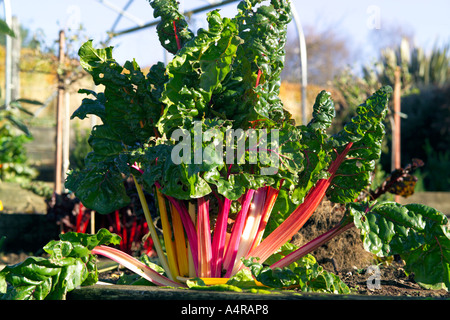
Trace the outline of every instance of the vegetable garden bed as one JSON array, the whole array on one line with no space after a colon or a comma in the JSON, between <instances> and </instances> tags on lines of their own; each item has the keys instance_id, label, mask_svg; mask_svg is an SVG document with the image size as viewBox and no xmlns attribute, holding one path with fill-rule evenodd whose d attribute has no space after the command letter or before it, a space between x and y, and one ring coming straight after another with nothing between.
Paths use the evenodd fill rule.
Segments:
<instances>
[{"instance_id":1,"label":"vegetable garden bed","mask_svg":"<svg viewBox=\"0 0 450 320\"><path fill-rule=\"evenodd\" d=\"M75 232L61 233L59 241L51 241L43 248L49 258L31 257L19 265L5 267L0 273L0 290L3 299L64 299L72 292L96 292L98 279L97 256L106 257L129 269L150 286L173 287L147 290L158 294L212 292L205 297L216 298L216 292L230 291L246 297L248 293L274 290L289 297L306 297L312 292L334 294L326 297L349 297L367 282L351 287L340 278L349 275L341 264L330 271L320 265L314 255L350 232L359 232L362 248L378 259L377 266L392 259L404 261L403 272L423 288L448 291L450 284L450 234L447 216L437 209L421 204L401 204L379 198L385 192L406 195L414 191L415 179L411 174L422 162L416 161L404 168L398 168L374 191L369 189L381 150L392 87L381 87L357 107L354 117L336 134L328 134L336 112L330 92L321 91L315 101L310 122L306 125L295 125L279 98L280 75L284 65L284 45L291 15L289 1L272 0L266 6L259 0L242 0L235 18L221 17L217 9L207 14L208 28L191 31L175 0L152 0L154 16L162 18L157 28L161 44L175 56L168 64L156 63L145 76L135 60L120 65L112 56L113 47L95 49L91 40L82 45L79 51L81 65L105 91L99 92L83 89L78 92L88 95L72 116L83 119L90 115L99 116L103 123L93 127L88 141L93 150L86 156L84 169L69 172L65 186L74 193L84 206L100 214L107 214L130 204L131 200L124 183L130 180L134 184L157 256L157 263L146 256L134 257L119 249L123 238L103 228L91 235ZM319 235L295 245L293 237L312 221L325 198L333 204L331 224ZM152 195L156 209L153 216L147 198ZM102 290L113 290L130 288L105 286ZM154 218L161 222L161 232L157 232ZM332 251L321 256L333 260ZM299 296L289 290L301 292Z\"/></svg>"}]
</instances>

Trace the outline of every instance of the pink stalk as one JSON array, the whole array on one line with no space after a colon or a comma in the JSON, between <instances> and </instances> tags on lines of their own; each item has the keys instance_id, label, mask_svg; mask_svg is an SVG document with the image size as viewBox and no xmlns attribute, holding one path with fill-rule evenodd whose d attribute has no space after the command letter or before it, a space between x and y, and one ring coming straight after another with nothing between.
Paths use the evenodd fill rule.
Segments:
<instances>
[{"instance_id":1,"label":"pink stalk","mask_svg":"<svg viewBox=\"0 0 450 320\"><path fill-rule=\"evenodd\" d=\"M173 281L155 271L146 265L135 258L121 251L111 247L101 245L94 248L91 252L95 254L104 256L119 263L133 272L141 276L147 280L159 286L186 287L186 285Z\"/></svg>"},{"instance_id":2,"label":"pink stalk","mask_svg":"<svg viewBox=\"0 0 450 320\"><path fill-rule=\"evenodd\" d=\"M348 143L348 144L342 153L337 156L337 157L330 166L329 171L331 174L328 179L320 179L313 188L309 191L302 204L300 204L282 224L270 234L254 249L250 251L247 257L258 257L260 263L262 263L285 243L295 235L312 215L323 199L328 188L336 172L340 165L344 160L352 145L352 143Z\"/></svg>"},{"instance_id":3,"label":"pink stalk","mask_svg":"<svg viewBox=\"0 0 450 320\"><path fill-rule=\"evenodd\" d=\"M354 226L353 222L346 224L340 224L334 227L325 233L296 250L278 261L270 266L271 269L277 268L281 268L286 267L292 263L298 260L309 253L315 250L333 238L337 236L346 231Z\"/></svg>"},{"instance_id":4,"label":"pink stalk","mask_svg":"<svg viewBox=\"0 0 450 320\"><path fill-rule=\"evenodd\" d=\"M259 262L262 263L292 237L306 222L310 217L322 200L325 195L325 192L330 184L329 179L321 179L306 197L303 203L293 211L291 215L279 226L263 240L259 246L249 252L248 257L259 257Z\"/></svg>"},{"instance_id":5,"label":"pink stalk","mask_svg":"<svg viewBox=\"0 0 450 320\"><path fill-rule=\"evenodd\" d=\"M238 215L234 224L232 232L225 255L224 260L224 264L223 266L226 271L226 277L230 277L235 261L240 241L242 235L242 231L245 225L245 223L249 209L255 190L249 189L246 194L240 211Z\"/></svg>"},{"instance_id":6,"label":"pink stalk","mask_svg":"<svg viewBox=\"0 0 450 320\"><path fill-rule=\"evenodd\" d=\"M213 238L212 243L212 265L211 276L216 278L221 276L222 265L226 239L227 223L229 213L232 200L225 198L219 212L214 230Z\"/></svg>"},{"instance_id":7,"label":"pink stalk","mask_svg":"<svg viewBox=\"0 0 450 320\"><path fill-rule=\"evenodd\" d=\"M241 258L246 256L251 248L258 231L262 216L264 213L264 208L266 197L267 191L267 187L262 187L257 190L254 194L252 202L250 206L248 214L245 220L245 225L240 238L240 243L237 252L233 269L231 274L235 274L239 270L242 265Z\"/></svg>"},{"instance_id":8,"label":"pink stalk","mask_svg":"<svg viewBox=\"0 0 450 320\"><path fill-rule=\"evenodd\" d=\"M268 189L265 204L264 210L258 230L253 243L252 246L249 251L253 250L256 246L260 244L262 238L273 208L279 193L279 190L269 186Z\"/></svg>"},{"instance_id":9,"label":"pink stalk","mask_svg":"<svg viewBox=\"0 0 450 320\"><path fill-rule=\"evenodd\" d=\"M212 259L211 242L210 226L209 213L209 201L206 201L204 197L198 198L197 228L198 236L197 234L198 244L198 267L199 265L198 273L199 277L211 277L211 263Z\"/></svg>"}]
</instances>

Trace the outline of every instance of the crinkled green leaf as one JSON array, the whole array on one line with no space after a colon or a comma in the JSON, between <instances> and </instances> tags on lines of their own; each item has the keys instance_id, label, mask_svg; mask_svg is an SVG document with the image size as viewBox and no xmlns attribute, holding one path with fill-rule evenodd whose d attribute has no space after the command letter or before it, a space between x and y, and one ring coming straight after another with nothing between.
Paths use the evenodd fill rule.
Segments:
<instances>
[{"instance_id":1,"label":"crinkled green leaf","mask_svg":"<svg viewBox=\"0 0 450 320\"><path fill-rule=\"evenodd\" d=\"M344 129L329 139L328 142L331 148L339 153L348 143L352 143L352 147L349 151L345 160L339 167L333 179L332 184L327 193L328 198L333 202L338 203L344 203L355 200L362 190L367 187L370 182L371 173L375 170L375 161L381 156L381 144L385 133L384 126L382 122L387 112L388 102L392 89L387 86L378 90L362 104L357 109L357 114L353 117L349 123L345 124ZM332 152L331 156L336 156Z\"/></svg>"},{"instance_id":2,"label":"crinkled green leaf","mask_svg":"<svg viewBox=\"0 0 450 320\"><path fill-rule=\"evenodd\" d=\"M90 73L96 85L104 85L104 92L96 95L96 100L87 100L72 116L84 117L88 113L96 114L102 117L103 122L108 124L113 131L123 140L126 145L133 147L137 144L146 143L150 137L155 136L155 125L159 118L161 110L159 102L156 98L160 95L154 93L161 90L161 83L155 82L155 73L161 77L161 67L158 63L150 72L147 77L144 75L136 61L127 61L122 68L112 57L112 47L97 49L92 46L92 41L88 41L79 49L80 62L84 69Z\"/></svg>"},{"instance_id":3,"label":"crinkled green leaf","mask_svg":"<svg viewBox=\"0 0 450 320\"><path fill-rule=\"evenodd\" d=\"M351 121L345 124L344 128L330 139L330 145L333 147L345 146L347 143L351 142L355 143L361 140L372 127L380 123L384 118L387 112L388 100L392 92L392 88L389 86L384 86L378 90L362 104L358 106L356 111L357 113L351 120Z\"/></svg>"},{"instance_id":4,"label":"crinkled green leaf","mask_svg":"<svg viewBox=\"0 0 450 320\"><path fill-rule=\"evenodd\" d=\"M92 91L80 90L79 89L79 93L83 93L94 94L96 98L95 100L88 98L84 98L80 107L72 114L71 119L73 119L76 117L82 120L86 118L90 114L98 116L103 122L106 116L105 109L105 101L104 94L100 93L98 94Z\"/></svg>"},{"instance_id":5,"label":"crinkled green leaf","mask_svg":"<svg viewBox=\"0 0 450 320\"><path fill-rule=\"evenodd\" d=\"M66 187L74 192L75 194L86 207L94 210L102 214L107 214L112 212L129 204L130 199L126 192L124 184L124 178L121 172L114 166L107 162L98 162L80 171L74 171L69 173L66 182Z\"/></svg>"},{"instance_id":6,"label":"crinkled green leaf","mask_svg":"<svg viewBox=\"0 0 450 320\"><path fill-rule=\"evenodd\" d=\"M182 48L193 36L193 32L188 29L188 25L184 16L178 11L179 3L175 0L151 0L150 4L154 10L152 15L156 18L161 17L161 21L157 24L157 31L161 45L172 54L174 54L179 50L177 40L178 37L179 44ZM176 28L176 34L174 33Z\"/></svg>"},{"instance_id":7,"label":"crinkled green leaf","mask_svg":"<svg viewBox=\"0 0 450 320\"><path fill-rule=\"evenodd\" d=\"M304 292L322 292L338 294L347 294L351 292L346 284L337 276L323 269L316 261L312 255L307 255L296 262L296 266L292 268L290 267L272 269L257 262L257 259L250 258L243 261L244 265L249 268L256 280L271 288L297 288Z\"/></svg>"},{"instance_id":8,"label":"crinkled green leaf","mask_svg":"<svg viewBox=\"0 0 450 320\"><path fill-rule=\"evenodd\" d=\"M287 26L291 18L289 2L283 1L271 1L270 5L253 6L249 1L242 1L238 6L238 14L235 19L239 32L239 36L244 42L238 49L230 72L221 85L220 89L212 100L216 110L230 119L235 120L235 127L246 127L249 121L260 119L269 124L285 120L286 113L279 97L280 75L284 65L284 47L286 42ZM256 82L260 72L259 84Z\"/></svg>"},{"instance_id":9,"label":"crinkled green leaf","mask_svg":"<svg viewBox=\"0 0 450 320\"><path fill-rule=\"evenodd\" d=\"M165 103L166 107L158 125L160 131L170 134L174 128L183 127L188 129L192 126L193 118L201 119L204 114L209 115L209 107L214 108L210 103L213 93L218 87L220 83L230 71L230 67L241 41L237 36L236 26L227 18L222 19L217 10L209 13L207 18L209 26L208 30L200 29L195 37L181 49L167 67L169 79L165 86L161 101Z\"/></svg>"},{"instance_id":10,"label":"crinkled green leaf","mask_svg":"<svg viewBox=\"0 0 450 320\"><path fill-rule=\"evenodd\" d=\"M387 256L398 254L406 261L405 271L414 273L415 279L419 284L427 288L448 290L450 286L450 234L447 217L436 209L420 204L401 205L394 202L382 202L369 207L371 204L349 204L347 212L353 216L355 224L360 230L365 249L379 256Z\"/></svg>"},{"instance_id":11,"label":"crinkled green leaf","mask_svg":"<svg viewBox=\"0 0 450 320\"><path fill-rule=\"evenodd\" d=\"M315 129L326 130L331 124L335 116L335 109L333 100L331 98L331 93L327 92L328 91L322 90L318 95L313 106L312 118L308 124L308 127L315 130Z\"/></svg>"},{"instance_id":12,"label":"crinkled green leaf","mask_svg":"<svg viewBox=\"0 0 450 320\"><path fill-rule=\"evenodd\" d=\"M105 229L101 229L96 235L78 234L71 232L61 235L61 241L50 241L43 249L49 254L49 258L37 257L29 257L24 261L18 264L10 266L6 266L0 273L0 292L2 300L63 300L68 292L82 285L91 285L97 282L98 276L95 256L91 254L90 250L97 245L106 244L112 244L117 245L120 241L120 237L112 234Z\"/></svg>"}]
</instances>

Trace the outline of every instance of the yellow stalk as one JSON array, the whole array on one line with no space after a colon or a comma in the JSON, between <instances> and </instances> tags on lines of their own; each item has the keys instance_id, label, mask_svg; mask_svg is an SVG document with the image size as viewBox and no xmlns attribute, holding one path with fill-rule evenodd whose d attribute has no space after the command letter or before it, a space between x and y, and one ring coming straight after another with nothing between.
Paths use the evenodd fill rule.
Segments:
<instances>
[{"instance_id":1,"label":"yellow stalk","mask_svg":"<svg viewBox=\"0 0 450 320\"><path fill-rule=\"evenodd\" d=\"M231 279L229 278L202 278L204 277L200 278L205 284L206 285L216 285L225 284ZM255 285L260 286L265 286L260 282L254 279Z\"/></svg>"},{"instance_id":2,"label":"yellow stalk","mask_svg":"<svg viewBox=\"0 0 450 320\"><path fill-rule=\"evenodd\" d=\"M178 264L176 254L176 250L174 244L172 240L172 231L171 226L168 219L167 209L164 197L161 193L158 188L156 188L158 204L159 208L162 226L164 239L170 271L175 278L179 275Z\"/></svg>"},{"instance_id":3,"label":"yellow stalk","mask_svg":"<svg viewBox=\"0 0 450 320\"><path fill-rule=\"evenodd\" d=\"M171 214L174 233L175 245L176 249L179 272L181 276L189 276L189 265L187 253L186 243L183 225L179 213L173 205L171 207Z\"/></svg>"},{"instance_id":4,"label":"yellow stalk","mask_svg":"<svg viewBox=\"0 0 450 320\"><path fill-rule=\"evenodd\" d=\"M162 249L162 247L154 226L145 196L143 192L142 188L137 181L134 175L133 176L134 182L138 193L141 204L143 208L144 213L148 226L157 254L162 266L166 273L169 279L175 280L170 271L169 265L168 265L166 257Z\"/></svg>"}]
</instances>

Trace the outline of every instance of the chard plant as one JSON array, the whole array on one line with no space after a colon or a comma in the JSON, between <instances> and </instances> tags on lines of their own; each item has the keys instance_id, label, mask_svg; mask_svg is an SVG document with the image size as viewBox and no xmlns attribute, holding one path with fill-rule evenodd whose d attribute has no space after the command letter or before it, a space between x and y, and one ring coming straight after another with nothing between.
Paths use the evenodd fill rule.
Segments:
<instances>
[{"instance_id":1,"label":"chard plant","mask_svg":"<svg viewBox=\"0 0 450 320\"><path fill-rule=\"evenodd\" d=\"M303 291L350 293L349 289L339 278L320 267L310 253L331 238L353 227L360 228L364 248L379 256L398 254L406 261L405 271L414 273L417 281L426 287L449 289L450 236L445 215L435 209L419 204L403 206L393 202L355 201L367 187L381 152L381 143L385 133L383 121L387 111L391 87L382 87L358 107L355 115L342 131L334 135L326 133L336 115L330 93L322 90L315 100L311 121L306 125L295 125L279 98L280 74L283 68L287 26L291 19L289 1L271 0L268 5L256 0L240 1L235 18L222 17L217 9L207 14L208 28L192 33L175 0L153 0L154 17L162 19L157 28L161 44L174 58L166 65L157 62L145 75L136 61L127 61L122 67L113 59L113 47L95 49L89 40L79 50L80 62L96 84L105 87L103 92L80 90L86 97L72 116L83 119L91 115L97 115L103 122L93 128L89 140L92 150L85 159L85 168L69 173L66 183L86 207L107 214L128 204L130 200L125 190L124 179L131 179L136 185L162 271L108 245L118 242L98 243L96 235L85 235L89 254L106 256L133 270L154 285L233 290L258 286L268 288L298 288ZM316 239L298 248L288 242L308 220L325 197L333 202L347 205L346 214L339 224ZM19 277L13 267L0 272L0 292L16 291ZM157 233L144 193L152 194L156 201L163 232L162 237ZM38 287L56 277L39 270L40 276L24 275L21 285ZM30 298L41 298L33 293Z\"/></svg>"}]
</instances>

